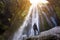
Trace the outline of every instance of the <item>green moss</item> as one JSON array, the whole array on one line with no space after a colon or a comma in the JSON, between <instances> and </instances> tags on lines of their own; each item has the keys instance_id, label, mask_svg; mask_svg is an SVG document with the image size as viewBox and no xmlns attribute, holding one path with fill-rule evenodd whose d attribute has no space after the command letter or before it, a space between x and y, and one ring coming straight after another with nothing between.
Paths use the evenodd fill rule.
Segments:
<instances>
[{"instance_id":1,"label":"green moss","mask_svg":"<svg viewBox=\"0 0 60 40\"><path fill-rule=\"evenodd\" d=\"M51 29L50 28L50 27L47 22L46 18L44 16L44 22L45 30Z\"/></svg>"},{"instance_id":2,"label":"green moss","mask_svg":"<svg viewBox=\"0 0 60 40\"><path fill-rule=\"evenodd\" d=\"M56 6L58 7L55 7L55 10L59 18L60 18L60 7Z\"/></svg>"}]
</instances>

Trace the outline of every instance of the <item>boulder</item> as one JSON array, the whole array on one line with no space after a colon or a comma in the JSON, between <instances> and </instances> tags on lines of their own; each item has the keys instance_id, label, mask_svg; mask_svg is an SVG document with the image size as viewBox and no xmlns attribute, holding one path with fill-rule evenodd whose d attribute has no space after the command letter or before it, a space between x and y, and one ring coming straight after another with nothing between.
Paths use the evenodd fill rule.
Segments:
<instances>
[{"instance_id":1,"label":"boulder","mask_svg":"<svg viewBox=\"0 0 60 40\"><path fill-rule=\"evenodd\" d=\"M53 28L46 31L41 32L39 35L30 37L25 40L60 40L60 26L57 26Z\"/></svg>"}]
</instances>

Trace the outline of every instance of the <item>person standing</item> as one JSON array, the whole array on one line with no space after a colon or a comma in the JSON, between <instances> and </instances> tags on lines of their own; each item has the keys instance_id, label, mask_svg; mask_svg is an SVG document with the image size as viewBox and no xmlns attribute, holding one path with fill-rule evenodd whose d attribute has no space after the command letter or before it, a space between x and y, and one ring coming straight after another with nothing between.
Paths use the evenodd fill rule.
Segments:
<instances>
[{"instance_id":1,"label":"person standing","mask_svg":"<svg viewBox=\"0 0 60 40\"><path fill-rule=\"evenodd\" d=\"M38 29L36 24L33 25L34 35L37 35Z\"/></svg>"}]
</instances>

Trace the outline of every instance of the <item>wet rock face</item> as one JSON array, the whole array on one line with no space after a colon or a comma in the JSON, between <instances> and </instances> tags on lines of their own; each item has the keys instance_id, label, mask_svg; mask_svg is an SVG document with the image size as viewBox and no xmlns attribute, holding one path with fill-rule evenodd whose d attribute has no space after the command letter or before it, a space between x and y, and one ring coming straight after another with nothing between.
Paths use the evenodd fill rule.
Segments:
<instances>
[{"instance_id":1,"label":"wet rock face","mask_svg":"<svg viewBox=\"0 0 60 40\"><path fill-rule=\"evenodd\" d=\"M55 27L49 30L42 32L37 36L35 36L27 38L27 40L60 40L60 26L56 26L58 27Z\"/></svg>"},{"instance_id":2,"label":"wet rock face","mask_svg":"<svg viewBox=\"0 0 60 40\"><path fill-rule=\"evenodd\" d=\"M55 36L48 37L50 36L46 37L43 37L39 39L38 37L37 39L33 38L32 39L30 38L26 40L60 40L60 38L58 38Z\"/></svg>"}]
</instances>

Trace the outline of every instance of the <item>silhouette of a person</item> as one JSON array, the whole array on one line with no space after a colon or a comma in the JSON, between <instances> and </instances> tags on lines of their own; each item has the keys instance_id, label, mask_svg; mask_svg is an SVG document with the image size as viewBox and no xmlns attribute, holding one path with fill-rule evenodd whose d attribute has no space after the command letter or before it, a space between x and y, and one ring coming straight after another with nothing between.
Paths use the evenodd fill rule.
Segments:
<instances>
[{"instance_id":1,"label":"silhouette of a person","mask_svg":"<svg viewBox=\"0 0 60 40\"><path fill-rule=\"evenodd\" d=\"M35 24L33 25L34 35L36 35L36 31L38 31L37 25Z\"/></svg>"}]
</instances>

